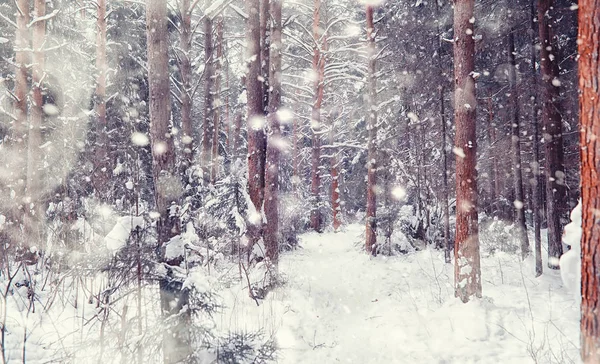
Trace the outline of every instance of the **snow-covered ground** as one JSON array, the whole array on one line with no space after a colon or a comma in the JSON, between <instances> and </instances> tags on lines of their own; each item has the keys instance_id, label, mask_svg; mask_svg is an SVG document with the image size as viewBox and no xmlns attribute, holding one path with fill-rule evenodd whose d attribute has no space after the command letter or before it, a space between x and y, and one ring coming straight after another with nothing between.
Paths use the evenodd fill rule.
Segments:
<instances>
[{"instance_id":1,"label":"snow-covered ground","mask_svg":"<svg viewBox=\"0 0 600 364\"><path fill-rule=\"evenodd\" d=\"M578 362L579 316L577 301L563 286L559 273L546 269L543 276L535 279L533 258L521 263L518 254L511 255L499 252L482 258L483 298L464 304L453 296L453 266L444 262L442 252L431 249L396 257L370 257L363 253L359 244L364 229L362 225L349 225L344 232L319 234L309 233L302 236L300 249L282 255L279 268L287 283L274 291L258 306L248 297L247 290L240 286L232 287L222 295L227 308L217 317L217 327L222 330L252 330L262 328L265 334L273 336L279 345L278 362L287 363L564 363Z\"/></svg>"}]
</instances>

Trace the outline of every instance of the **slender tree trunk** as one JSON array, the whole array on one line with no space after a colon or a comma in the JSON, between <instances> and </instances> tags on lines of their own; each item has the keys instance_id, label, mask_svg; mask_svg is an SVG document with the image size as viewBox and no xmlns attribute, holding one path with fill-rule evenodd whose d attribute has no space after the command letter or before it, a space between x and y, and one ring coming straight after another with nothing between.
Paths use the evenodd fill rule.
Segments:
<instances>
[{"instance_id":1,"label":"slender tree trunk","mask_svg":"<svg viewBox=\"0 0 600 364\"><path fill-rule=\"evenodd\" d=\"M450 224L449 201L448 169L447 152L447 136L445 112L445 107L444 96L445 90L443 86L440 89L440 109L442 132L442 149L443 171L443 198L442 205L444 217L444 241L445 263L451 263L451 256L452 246L450 240Z\"/></svg>"},{"instance_id":2,"label":"slender tree trunk","mask_svg":"<svg viewBox=\"0 0 600 364\"><path fill-rule=\"evenodd\" d=\"M532 206L533 208L535 247L536 277L541 275L543 271L541 243L541 215L542 211L540 173L540 152L539 117L539 109L537 99L537 88L538 84L537 79L536 62L536 38L537 28L535 14L535 0L531 0L530 7L531 47L530 45L531 57L530 55L531 63L530 69L531 73L532 95L532 111L534 135L533 136L533 162L531 167L533 180L532 181L533 202Z\"/></svg>"},{"instance_id":3,"label":"slender tree trunk","mask_svg":"<svg viewBox=\"0 0 600 364\"><path fill-rule=\"evenodd\" d=\"M213 22L209 16L204 18L204 28L205 42L204 47L205 59L204 80L205 78L204 111L203 133L202 146L202 163L204 178L204 182L207 183L210 181L211 145L211 137L214 120L214 84L215 80L214 73L213 44L213 39L212 35L213 29ZM209 0L208 5L211 5Z\"/></svg>"},{"instance_id":4,"label":"slender tree trunk","mask_svg":"<svg viewBox=\"0 0 600 364\"><path fill-rule=\"evenodd\" d=\"M331 186L331 203L333 215L333 218L332 225L336 233L342 225L341 216L340 194L339 187L339 175L338 168L337 149L333 148L332 151L332 155L330 159L330 168L332 181ZM333 135L334 133L332 124L330 134L330 144L333 145L334 141Z\"/></svg>"},{"instance_id":5,"label":"slender tree trunk","mask_svg":"<svg viewBox=\"0 0 600 364\"><path fill-rule=\"evenodd\" d=\"M556 51L550 24L550 12L553 2L552 0L538 0L538 19L541 48L542 98L543 112L543 132L546 157L546 196L548 227L548 252L549 256L548 265L550 269L559 269L558 261L563 252L561 239L562 233L561 217L566 213L566 201L567 197L564 167L564 158L561 116L559 112L559 92L560 86L558 65L556 61Z\"/></svg>"},{"instance_id":6,"label":"slender tree trunk","mask_svg":"<svg viewBox=\"0 0 600 364\"><path fill-rule=\"evenodd\" d=\"M517 85L517 72L515 56L514 28L511 28L508 37L508 52L510 68L509 78L512 109L512 144L512 161L514 192L515 222L517 229L517 238L520 244L522 259L525 259L530 252L529 242L527 234L525 215L525 199L524 195L521 158L521 149L519 101Z\"/></svg>"},{"instance_id":7,"label":"slender tree trunk","mask_svg":"<svg viewBox=\"0 0 600 364\"><path fill-rule=\"evenodd\" d=\"M488 100L488 117L487 133L488 145L488 151L491 156L490 165L490 200L487 207L490 211L494 212L494 205L497 199L498 192L497 169L497 163L495 143L496 143L496 138L494 120L493 98L490 92Z\"/></svg>"},{"instance_id":8,"label":"slender tree trunk","mask_svg":"<svg viewBox=\"0 0 600 364\"><path fill-rule=\"evenodd\" d=\"M598 212L600 208L600 191L598 183L598 177L600 173L600 145L597 138L600 133L600 100L599 96L600 68L600 2L592 0L579 0L579 86L580 90L581 158L582 227L581 252L581 357L586 364L600 363L600 321L599 317L600 305L600 227L598 223Z\"/></svg>"},{"instance_id":9,"label":"slender tree trunk","mask_svg":"<svg viewBox=\"0 0 600 364\"><path fill-rule=\"evenodd\" d=\"M269 98L269 94L270 58L269 60L270 50L269 17L273 15L269 13L270 8L269 4L271 0L260 0L260 4L259 8L260 14L260 45L261 43L260 60L261 64L260 79L262 83L263 101L263 105L265 116L268 112Z\"/></svg>"},{"instance_id":10,"label":"slender tree trunk","mask_svg":"<svg viewBox=\"0 0 600 364\"><path fill-rule=\"evenodd\" d=\"M217 21L216 29L217 35L217 58L215 61L215 70L214 93L215 94L213 110L213 128L212 151L212 169L211 176L213 185L218 178L219 168L220 121L222 104L220 100L221 94L222 68L223 54L223 18L221 15Z\"/></svg>"},{"instance_id":11,"label":"slender tree trunk","mask_svg":"<svg viewBox=\"0 0 600 364\"><path fill-rule=\"evenodd\" d=\"M192 127L192 117L193 101L191 97L192 89L191 85L192 77L192 70L190 56L192 38L191 15L191 9L190 0L181 0L180 7L181 24L180 27L180 43L179 68L182 85L181 86L181 122L182 130L181 143L183 148L182 159L182 166L186 169L190 167L192 163L196 146L194 142L194 135Z\"/></svg>"},{"instance_id":12,"label":"slender tree trunk","mask_svg":"<svg viewBox=\"0 0 600 364\"><path fill-rule=\"evenodd\" d=\"M273 19L270 50L270 68L269 80L270 86L268 124L270 132L267 141L267 149L265 177L265 191L264 208L266 219L266 224L264 228L264 238L267 258L272 262L277 264L279 253L279 224L278 199L279 177L281 134L278 112L281 105L281 71L282 49L282 0L271 0L271 15Z\"/></svg>"},{"instance_id":13,"label":"slender tree trunk","mask_svg":"<svg viewBox=\"0 0 600 364\"><path fill-rule=\"evenodd\" d=\"M28 91L27 78L27 65L29 62L30 37L27 25L30 17L29 0L18 0L17 5L17 12L16 21L17 27L15 43L15 59L17 68L15 74L15 93L16 101L15 105L17 121L14 131L13 139L20 144L26 140L27 128L27 95Z\"/></svg>"},{"instance_id":14,"label":"slender tree trunk","mask_svg":"<svg viewBox=\"0 0 600 364\"><path fill-rule=\"evenodd\" d=\"M325 56L322 52L325 44L323 31L320 26L321 0L314 0L313 27L314 48L313 59L313 71L315 75L314 88L314 94L311 117L312 139L311 183L312 198L311 227L318 232L322 232L322 218L320 188L321 190L321 177L320 173L321 157L321 109L324 93L324 78Z\"/></svg>"},{"instance_id":15,"label":"slender tree trunk","mask_svg":"<svg viewBox=\"0 0 600 364\"><path fill-rule=\"evenodd\" d=\"M367 111L368 143L367 182L366 232L366 251L375 256L377 252L377 203L376 199L377 167L377 115L376 80L375 76L376 68L376 49L375 38L376 34L373 19L373 6L367 6L366 11L368 72L367 70L368 93Z\"/></svg>"},{"instance_id":16,"label":"slender tree trunk","mask_svg":"<svg viewBox=\"0 0 600 364\"><path fill-rule=\"evenodd\" d=\"M173 174L175 170L175 161L174 144L170 124L171 105L170 98L168 56L167 3L162 0L147 0L146 13L147 21L148 73L151 146L153 162L152 166L154 183L156 207L160 215L157 223L158 241L161 253L161 259L167 269L159 281L162 314L168 328L164 330L163 343L163 355L165 364L175 364L184 360L191 354L189 325L191 317L187 306L189 301L188 292L174 275L173 269L181 263L183 257L166 257L165 244L179 232L179 221L170 210L171 204L179 198L174 185L178 178Z\"/></svg>"},{"instance_id":17,"label":"slender tree trunk","mask_svg":"<svg viewBox=\"0 0 600 364\"><path fill-rule=\"evenodd\" d=\"M95 168L96 172L95 187L102 200L106 200L108 196L109 190L108 186L110 178L110 170L108 138L108 130L106 108L106 87L107 57L106 53L107 31L106 13L107 9L107 5L106 0L98 0L97 5L97 29L96 62L96 68L98 72L96 86L96 105L98 140L96 155L97 160Z\"/></svg>"},{"instance_id":18,"label":"slender tree trunk","mask_svg":"<svg viewBox=\"0 0 600 364\"><path fill-rule=\"evenodd\" d=\"M477 147L475 110L477 101L475 94L475 82L473 78L475 49L473 35L474 0L454 0L454 59L455 81L455 111L456 133L455 147L456 155L456 201L457 209L456 218L455 259L455 293L463 302L467 302L472 296L481 297L481 277L478 232L478 218L477 203L478 199L476 161L476 153Z\"/></svg>"},{"instance_id":19,"label":"slender tree trunk","mask_svg":"<svg viewBox=\"0 0 600 364\"><path fill-rule=\"evenodd\" d=\"M264 144L265 137L264 126L265 122L263 102L263 84L260 79L261 75L261 28L259 12L260 8L260 0L247 0L245 3L248 16L247 23L246 60L249 62L248 67L248 73L246 78L248 127L248 185L250 198L259 213L261 210L264 198L265 153Z\"/></svg>"}]
</instances>

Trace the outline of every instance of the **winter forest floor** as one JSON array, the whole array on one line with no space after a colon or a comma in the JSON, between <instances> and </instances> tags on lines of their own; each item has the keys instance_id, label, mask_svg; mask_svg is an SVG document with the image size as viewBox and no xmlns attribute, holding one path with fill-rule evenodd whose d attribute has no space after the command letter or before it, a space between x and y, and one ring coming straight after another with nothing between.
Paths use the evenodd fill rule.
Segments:
<instances>
[{"instance_id":1,"label":"winter forest floor","mask_svg":"<svg viewBox=\"0 0 600 364\"><path fill-rule=\"evenodd\" d=\"M363 225L349 225L342 233L309 234L302 235L300 249L282 255L279 266L286 283L273 292L258 306L248 298L247 289L242 285L230 288L223 296L227 308L217 318L217 328L224 330L247 330L262 329L265 334L273 336L279 346L278 363L284 363L569 363L578 362L578 304L562 285L559 272L546 270L541 277L535 279L533 258L521 262L517 254L482 252L483 298L464 304L453 296L453 265L444 263L443 252L430 249L401 256L372 258L361 252Z\"/></svg>"}]
</instances>

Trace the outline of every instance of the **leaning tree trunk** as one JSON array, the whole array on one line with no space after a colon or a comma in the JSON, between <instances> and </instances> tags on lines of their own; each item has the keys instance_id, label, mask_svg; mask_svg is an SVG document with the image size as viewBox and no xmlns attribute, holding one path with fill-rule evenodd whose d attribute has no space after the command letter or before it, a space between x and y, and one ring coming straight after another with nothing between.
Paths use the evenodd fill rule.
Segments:
<instances>
[{"instance_id":1,"label":"leaning tree trunk","mask_svg":"<svg viewBox=\"0 0 600 364\"><path fill-rule=\"evenodd\" d=\"M543 133L546 156L546 200L548 227L548 252L549 256L548 265L550 269L559 269L558 261L563 252L561 237L562 233L561 218L566 212L566 185L564 169L564 158L561 116L559 112L559 90L560 86L558 65L554 51L556 49L551 32L550 19L550 11L554 0L538 0L538 19L541 48L541 57L543 120Z\"/></svg>"},{"instance_id":2,"label":"leaning tree trunk","mask_svg":"<svg viewBox=\"0 0 600 364\"><path fill-rule=\"evenodd\" d=\"M581 264L581 358L586 363L600 363L600 320L599 316L600 306L600 229L598 223L598 212L600 208L600 188L598 184L598 180L600 173L600 144L597 139L600 134L600 100L598 96L600 92L600 5L597 1L589 0L579 0L579 71L581 140L581 181L582 215Z\"/></svg>"},{"instance_id":3,"label":"leaning tree trunk","mask_svg":"<svg viewBox=\"0 0 600 364\"><path fill-rule=\"evenodd\" d=\"M508 52L510 68L509 71L510 96L512 109L512 137L511 142L512 146L511 151L512 161L514 194L515 220L517 231L517 236L521 249L521 253L522 259L525 259L530 252L526 226L525 213L525 199L524 195L521 158L520 122L519 101L517 83L517 72L515 56L514 28L511 28L508 37Z\"/></svg>"},{"instance_id":4,"label":"leaning tree trunk","mask_svg":"<svg viewBox=\"0 0 600 364\"><path fill-rule=\"evenodd\" d=\"M375 33L373 18L373 6L367 6L366 11L367 52L368 64L367 79L368 85L367 106L368 146L367 177L367 196L366 219L366 252L375 256L377 252L377 231L376 217L377 203L376 199L377 165L377 121L376 98L376 81L375 77L376 67L376 56Z\"/></svg>"},{"instance_id":5,"label":"leaning tree trunk","mask_svg":"<svg viewBox=\"0 0 600 364\"><path fill-rule=\"evenodd\" d=\"M171 103L170 98L170 86L167 19L167 3L162 0L148 0L146 9L149 95L150 127L154 192L156 208L160 215L157 223L158 241L162 261L167 270L159 280L161 307L165 323L168 327L164 329L163 344L163 355L165 364L178 363L186 359L191 354L189 325L191 318L188 307L189 299L187 289L183 288L183 283L175 275L176 268L183 260L182 256L166 256L166 245L173 236L177 234L179 229L177 217L172 214L170 207L179 197L175 187L178 179L174 174L175 168L174 143L170 126Z\"/></svg>"},{"instance_id":6,"label":"leaning tree trunk","mask_svg":"<svg viewBox=\"0 0 600 364\"><path fill-rule=\"evenodd\" d=\"M474 26L473 21L474 0L454 0L454 60L455 82L455 111L456 133L455 145L456 161L456 207L455 270L455 295L466 303L472 296L481 297L481 277L478 232L478 213L477 209L478 197L477 186L476 153L477 145L475 109L476 108L475 81L473 77L475 45L473 35Z\"/></svg>"},{"instance_id":7,"label":"leaning tree trunk","mask_svg":"<svg viewBox=\"0 0 600 364\"><path fill-rule=\"evenodd\" d=\"M266 223L263 234L266 250L266 256L272 263L277 264L279 253L278 239L279 233L279 222L278 199L279 177L281 135L278 111L281 105L281 70L282 48L282 0L271 0L271 14L273 22L272 27L270 57L270 68L269 81L270 85L268 124L269 133L267 140L267 144L265 178L265 191L264 208L266 219Z\"/></svg>"}]
</instances>

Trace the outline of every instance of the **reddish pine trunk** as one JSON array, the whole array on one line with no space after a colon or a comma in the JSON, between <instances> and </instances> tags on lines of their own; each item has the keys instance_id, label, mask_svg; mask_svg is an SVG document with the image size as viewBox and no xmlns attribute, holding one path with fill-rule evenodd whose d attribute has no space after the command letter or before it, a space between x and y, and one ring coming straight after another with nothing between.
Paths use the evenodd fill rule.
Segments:
<instances>
[{"instance_id":1,"label":"reddish pine trunk","mask_svg":"<svg viewBox=\"0 0 600 364\"><path fill-rule=\"evenodd\" d=\"M182 85L181 86L181 113L182 135L181 140L183 148L182 165L186 168L192 164L194 149L196 147L194 141L194 135L192 127L192 115L193 101L191 97L192 89L191 85L192 77L192 73L190 55L192 36L190 0L182 0L180 8L181 21L180 30L180 45L179 68Z\"/></svg>"},{"instance_id":2,"label":"reddish pine trunk","mask_svg":"<svg viewBox=\"0 0 600 364\"><path fill-rule=\"evenodd\" d=\"M282 57L281 53L282 45L282 0L271 0L271 15L273 20L271 37L270 70L269 78L270 86L268 123L269 131L267 142L265 179L265 189L264 208L266 219L266 223L263 234L266 250L266 255L269 260L276 264L278 260L279 250L278 242L279 230L278 194L279 184L280 146L281 138L280 123L278 115L278 111L281 105L281 61Z\"/></svg>"},{"instance_id":3,"label":"reddish pine trunk","mask_svg":"<svg viewBox=\"0 0 600 364\"><path fill-rule=\"evenodd\" d=\"M246 44L247 48L246 59L249 63L246 81L248 116L248 182L250 198L258 212L261 211L264 195L264 164L265 154L264 143L265 139L264 126L263 89L263 84L260 80L261 70L261 35L259 9L260 11L260 0L249 0L245 2L248 16L247 23L247 40Z\"/></svg>"},{"instance_id":4,"label":"reddish pine trunk","mask_svg":"<svg viewBox=\"0 0 600 364\"><path fill-rule=\"evenodd\" d=\"M33 49L32 70L32 102L29 128L28 151L27 195L35 202L39 202L39 197L41 197L41 182L43 178L41 171L42 164L40 150L40 145L42 144L41 127L44 119L43 104L43 83L45 64L45 55L44 51L46 27L46 20L39 20L34 23L33 28L32 45ZM46 15L46 4L45 0L35 0L34 5L34 21Z\"/></svg>"},{"instance_id":5,"label":"reddish pine trunk","mask_svg":"<svg viewBox=\"0 0 600 364\"><path fill-rule=\"evenodd\" d=\"M27 81L27 66L29 59L28 50L30 46L30 38L27 26L29 19L29 0L18 0L17 5L17 14L16 21L17 27L15 43L15 58L16 64L15 91L16 103L15 107L16 111L17 123L15 127L14 136L15 141L21 143L26 139L27 127L27 94L28 90Z\"/></svg>"},{"instance_id":6,"label":"reddish pine trunk","mask_svg":"<svg viewBox=\"0 0 600 364\"><path fill-rule=\"evenodd\" d=\"M96 52L96 68L98 73L97 77L96 92L96 105L98 138L97 153L96 157L97 161L95 168L96 172L95 186L102 199L106 199L108 191L107 187L110 178L109 169L110 166L108 158L108 131L106 109L106 75L107 67L106 44L107 40L106 5L106 0L98 0L97 26L98 30Z\"/></svg>"},{"instance_id":7,"label":"reddish pine trunk","mask_svg":"<svg viewBox=\"0 0 600 364\"><path fill-rule=\"evenodd\" d=\"M548 266L552 269L559 269L558 260L563 253L561 237L562 233L561 218L566 212L566 200L567 196L565 183L563 141L561 116L559 112L559 69L556 61L557 53L551 32L549 15L553 0L538 0L538 19L541 48L541 68L543 88L542 98L543 110L543 132L546 157L546 202L548 226L548 251L549 257Z\"/></svg>"},{"instance_id":8,"label":"reddish pine trunk","mask_svg":"<svg viewBox=\"0 0 600 364\"><path fill-rule=\"evenodd\" d=\"M204 43L205 58L204 81L205 79L204 110L203 135L202 144L202 165L204 177L204 182L207 183L210 181L211 144L211 128L214 121L213 117L214 109L214 61L213 57L212 20L207 16L204 20L204 26L205 44Z\"/></svg>"},{"instance_id":9,"label":"reddish pine trunk","mask_svg":"<svg viewBox=\"0 0 600 364\"><path fill-rule=\"evenodd\" d=\"M311 191L313 200L313 204L311 214L311 227L318 232L322 231L322 219L320 190L321 186L320 166L321 162L321 109L324 93L324 79L325 55L321 53L324 43L324 36L320 27L320 20L321 0L315 0L314 5L313 22L314 52L313 56L314 90L314 95L311 116L311 127L313 132L312 139L311 181Z\"/></svg>"},{"instance_id":10,"label":"reddish pine trunk","mask_svg":"<svg viewBox=\"0 0 600 364\"><path fill-rule=\"evenodd\" d=\"M514 37L514 29L511 28L508 38L508 51L510 68L509 79L511 87L512 121L512 151L513 186L514 188L515 223L517 227L517 238L520 244L522 259L525 259L530 252L526 226L525 213L524 204L525 206L525 200L523 188L523 184L521 158L520 123L519 106L517 83Z\"/></svg>"},{"instance_id":11,"label":"reddish pine trunk","mask_svg":"<svg viewBox=\"0 0 600 364\"><path fill-rule=\"evenodd\" d=\"M455 295L466 303L472 296L481 297L481 279L478 231L476 152L477 146L475 109L476 105L475 82L473 78L475 46L473 36L474 25L471 20L473 18L474 0L454 0L454 60L455 82L455 111L456 133L455 147L456 155L456 227L455 250Z\"/></svg>"},{"instance_id":12,"label":"reddish pine trunk","mask_svg":"<svg viewBox=\"0 0 600 364\"><path fill-rule=\"evenodd\" d=\"M600 363L600 321L598 313L600 309L600 227L597 222L600 208L600 192L598 182L600 171L600 145L597 138L600 133L600 100L598 96L600 92L599 84L600 78L600 5L597 1L589 0L579 0L579 69L581 144L581 178L582 212L581 267L581 358L586 363Z\"/></svg>"},{"instance_id":13,"label":"reddish pine trunk","mask_svg":"<svg viewBox=\"0 0 600 364\"><path fill-rule=\"evenodd\" d=\"M168 259L164 256L165 252L164 246L179 230L177 217L171 215L169 209L172 203L178 198L173 185L178 178L174 175L175 165L174 143L170 127L171 102L170 97L170 83L168 61L167 3L162 0L148 0L146 10L149 96L150 128L152 156L152 166L155 194L156 208L160 216L157 223L158 241L162 255L161 259L167 269L166 275L159 280L162 313L171 324L169 330L165 330L163 338L163 355L165 364L179 363L190 354L190 334L188 328L191 313L187 310L188 293L172 283L172 266L179 265L183 258Z\"/></svg>"},{"instance_id":14,"label":"reddish pine trunk","mask_svg":"<svg viewBox=\"0 0 600 364\"><path fill-rule=\"evenodd\" d=\"M366 251L371 254L376 255L376 244L377 240L376 227L376 210L377 206L376 199L376 188L377 178L376 174L377 164L377 139L376 82L375 76L376 68L376 58L375 32L373 20L373 7L367 6L366 12L368 72L367 78L368 86L367 119L368 135L367 190L366 225Z\"/></svg>"},{"instance_id":15,"label":"reddish pine trunk","mask_svg":"<svg viewBox=\"0 0 600 364\"><path fill-rule=\"evenodd\" d=\"M212 167L211 176L213 185L216 182L219 171L219 165L220 123L220 116L221 103L220 99L221 95L222 64L223 54L223 18L221 15L217 21L216 31L217 33L217 58L215 62L214 100L213 115L213 128L212 151Z\"/></svg>"}]
</instances>

